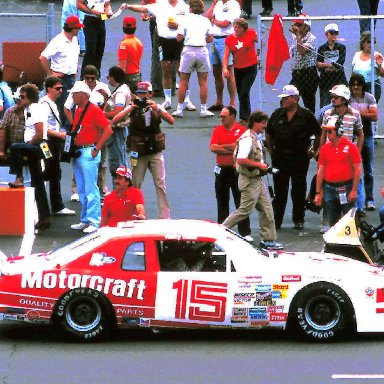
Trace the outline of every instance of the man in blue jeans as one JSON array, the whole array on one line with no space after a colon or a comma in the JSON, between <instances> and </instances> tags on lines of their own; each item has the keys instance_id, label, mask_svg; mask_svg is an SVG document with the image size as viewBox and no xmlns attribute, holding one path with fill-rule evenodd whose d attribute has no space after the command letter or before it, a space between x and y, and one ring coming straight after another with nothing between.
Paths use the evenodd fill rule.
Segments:
<instances>
[{"instance_id":1,"label":"man in blue jeans","mask_svg":"<svg viewBox=\"0 0 384 384\"><path fill-rule=\"evenodd\" d=\"M85 233L89 233L95 230L99 227L101 216L100 195L97 183L98 168L101 156L100 151L111 135L112 131L110 124L101 109L94 104L89 102L90 90L88 86L83 82L79 80L72 89L73 102L77 106L71 131L74 134L78 132L75 138L76 153L72 161L79 197L82 207L80 217L81 223L71 225L71 229L81 230Z\"/></svg>"}]
</instances>

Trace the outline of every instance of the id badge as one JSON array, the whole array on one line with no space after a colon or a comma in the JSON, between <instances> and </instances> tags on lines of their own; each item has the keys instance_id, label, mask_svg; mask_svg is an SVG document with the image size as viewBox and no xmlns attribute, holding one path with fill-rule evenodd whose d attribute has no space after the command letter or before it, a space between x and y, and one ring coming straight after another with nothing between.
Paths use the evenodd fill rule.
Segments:
<instances>
[{"instance_id":1,"label":"id badge","mask_svg":"<svg viewBox=\"0 0 384 384\"><path fill-rule=\"evenodd\" d=\"M68 152L70 152L72 137L70 135L66 135L65 139L64 148L64 152L70 153Z\"/></svg>"},{"instance_id":2,"label":"id badge","mask_svg":"<svg viewBox=\"0 0 384 384\"><path fill-rule=\"evenodd\" d=\"M221 173L221 167L217 165L214 167L214 173L218 175Z\"/></svg>"},{"instance_id":3,"label":"id badge","mask_svg":"<svg viewBox=\"0 0 384 384\"><path fill-rule=\"evenodd\" d=\"M341 205L347 204L348 203L347 198L346 188L340 188L338 191L339 201Z\"/></svg>"},{"instance_id":4,"label":"id badge","mask_svg":"<svg viewBox=\"0 0 384 384\"><path fill-rule=\"evenodd\" d=\"M138 161L138 153L133 151L131 151L130 156L130 160L131 166L132 168L136 166Z\"/></svg>"},{"instance_id":5,"label":"id badge","mask_svg":"<svg viewBox=\"0 0 384 384\"><path fill-rule=\"evenodd\" d=\"M48 159L52 157L52 155L48 145L46 142L42 142L41 144L40 142L40 147L42 151L45 158Z\"/></svg>"}]
</instances>

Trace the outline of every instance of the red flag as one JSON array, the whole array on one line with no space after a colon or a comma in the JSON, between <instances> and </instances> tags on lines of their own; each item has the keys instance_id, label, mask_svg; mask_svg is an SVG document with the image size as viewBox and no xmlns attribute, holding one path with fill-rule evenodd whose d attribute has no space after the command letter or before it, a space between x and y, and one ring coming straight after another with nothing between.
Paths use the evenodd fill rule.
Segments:
<instances>
[{"instance_id":1,"label":"red flag","mask_svg":"<svg viewBox=\"0 0 384 384\"><path fill-rule=\"evenodd\" d=\"M268 45L266 59L266 63L265 80L267 84L274 84L278 76L284 61L290 59L289 49L288 45L283 33L283 27L282 16L279 14L275 14L272 24L268 40Z\"/></svg>"}]
</instances>

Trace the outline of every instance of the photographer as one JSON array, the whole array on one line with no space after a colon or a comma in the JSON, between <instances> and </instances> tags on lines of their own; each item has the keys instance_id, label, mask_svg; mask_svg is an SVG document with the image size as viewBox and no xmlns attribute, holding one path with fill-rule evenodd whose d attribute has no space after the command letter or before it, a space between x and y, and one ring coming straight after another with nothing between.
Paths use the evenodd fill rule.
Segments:
<instances>
[{"instance_id":1,"label":"photographer","mask_svg":"<svg viewBox=\"0 0 384 384\"><path fill-rule=\"evenodd\" d=\"M273 250L278 250L283 248L282 244L276 242L277 238L273 210L268 192L262 180L262 176L267 172L278 172L278 170L273 169L266 164L264 155L265 149L259 134L261 134L267 125L268 119L268 115L261 111L255 111L249 116L248 129L238 140L234 155L237 170L239 174L238 185L241 192L241 199L239 208L226 219L222 224L231 228L250 215L255 207L259 211L260 243L261 247Z\"/></svg>"},{"instance_id":2,"label":"photographer","mask_svg":"<svg viewBox=\"0 0 384 384\"><path fill-rule=\"evenodd\" d=\"M123 111L119 113L112 119L112 123L117 123L125 119L128 114L130 118L129 133L127 141L127 145L130 151L130 157L133 176L132 185L140 189L148 167L152 175L156 191L159 211L158 218L163 219L170 218L170 210L166 192L164 156L162 152L165 148L165 136L160 129L160 124L162 119L166 121L170 124L174 124L174 118L152 99L153 92L151 83L147 81L138 82L136 94L138 98L134 99L132 105L127 106Z\"/></svg>"}]
</instances>

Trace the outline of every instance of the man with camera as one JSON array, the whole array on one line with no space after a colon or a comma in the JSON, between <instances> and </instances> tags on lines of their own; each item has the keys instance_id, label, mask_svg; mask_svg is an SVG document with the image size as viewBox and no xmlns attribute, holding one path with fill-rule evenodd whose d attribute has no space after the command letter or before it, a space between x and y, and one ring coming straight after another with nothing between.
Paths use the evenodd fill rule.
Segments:
<instances>
[{"instance_id":1,"label":"man with camera","mask_svg":"<svg viewBox=\"0 0 384 384\"><path fill-rule=\"evenodd\" d=\"M73 139L76 149L73 155L72 163L79 197L82 207L80 217L81 223L71 225L71 229L81 230L85 233L89 233L95 230L99 227L101 215L100 199L100 195L97 183L98 168L101 156L100 151L112 133L111 127L102 110L97 106L89 101L91 90L84 82L80 81L75 83L71 91L74 104L77 106L71 131L74 137Z\"/></svg>"},{"instance_id":2,"label":"man with camera","mask_svg":"<svg viewBox=\"0 0 384 384\"><path fill-rule=\"evenodd\" d=\"M267 172L279 172L269 167L265 160L264 154L265 150L260 135L267 125L268 115L261 111L255 111L249 116L248 129L238 140L234 153L236 164L236 168L239 174L238 185L241 192L241 199L239 208L222 223L229 228L231 228L249 216L255 207L259 213L260 241L261 247L273 250L278 250L283 248L282 244L276 242L277 238L273 210L270 198L267 190L262 180L262 176Z\"/></svg>"},{"instance_id":3,"label":"man with camera","mask_svg":"<svg viewBox=\"0 0 384 384\"><path fill-rule=\"evenodd\" d=\"M143 81L137 84L137 89L136 94L138 98L134 99L131 105L127 106L123 111L119 113L112 119L112 123L117 123L125 119L128 114L130 117L129 134L128 136L127 145L130 151L130 158L133 174L132 185L140 189L148 167L152 175L156 191L159 212L157 216L161 219L170 218L170 210L166 192L164 156L162 152L165 148L165 135L161 132L160 127L161 120L164 120L170 124L174 124L174 118L152 99L153 91L151 82Z\"/></svg>"}]
</instances>

